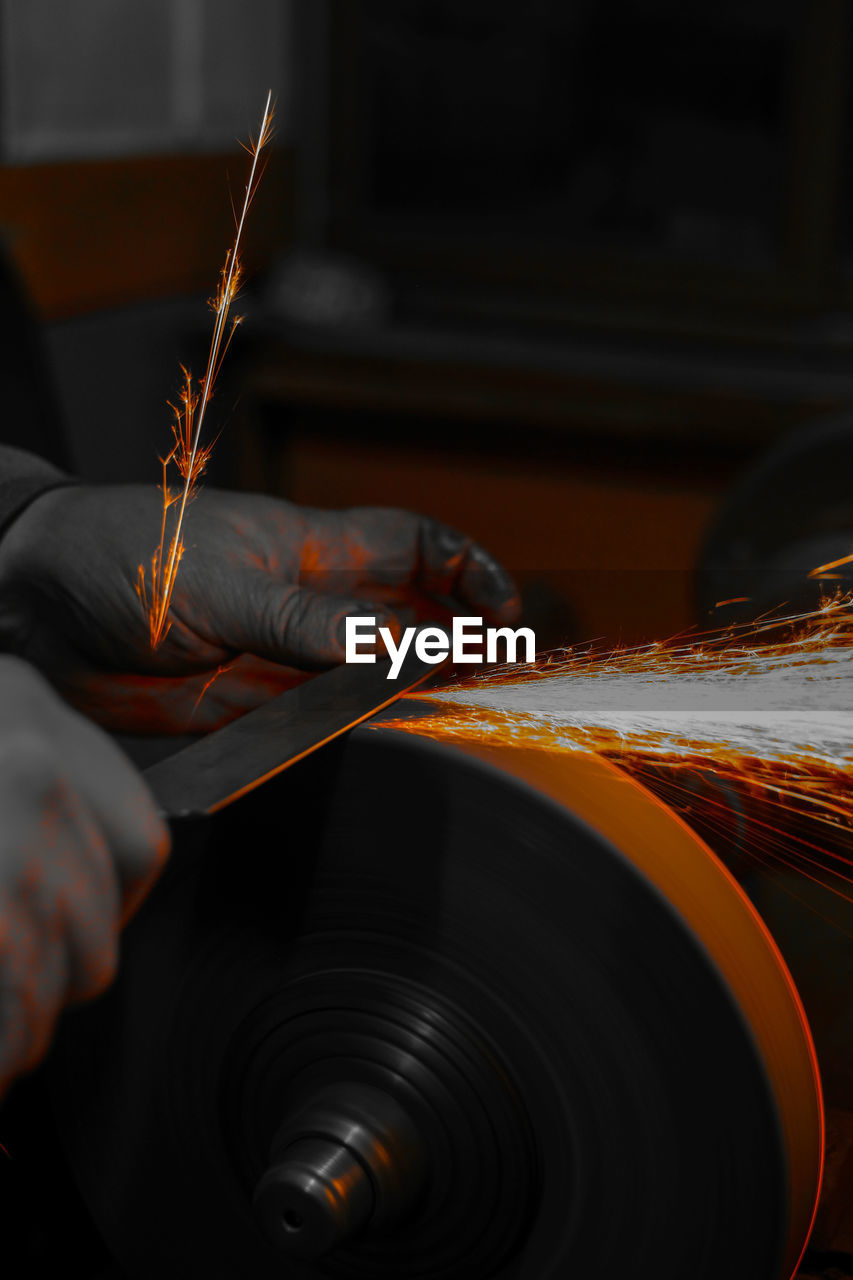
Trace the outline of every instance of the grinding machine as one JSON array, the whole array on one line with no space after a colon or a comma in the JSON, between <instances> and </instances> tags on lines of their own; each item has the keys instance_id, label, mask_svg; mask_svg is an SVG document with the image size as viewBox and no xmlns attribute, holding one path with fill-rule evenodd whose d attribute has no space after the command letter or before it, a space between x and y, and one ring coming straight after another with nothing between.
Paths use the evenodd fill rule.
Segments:
<instances>
[{"instance_id":1,"label":"grinding machine","mask_svg":"<svg viewBox=\"0 0 853 1280\"><path fill-rule=\"evenodd\" d=\"M810 1032L794 984L768 931L731 875L687 825L619 769L591 755L560 756L515 746L445 745L383 725L383 707L433 673L412 657L392 686L381 663L324 674L148 770L151 787L174 824L175 846L169 869L125 935L120 981L106 997L68 1019L49 1067L54 1103L68 1157L93 1219L128 1278L454 1280L648 1277L661 1280L786 1280L795 1270L812 1222L821 1178L823 1105Z\"/></svg>"},{"instance_id":2,"label":"grinding machine","mask_svg":"<svg viewBox=\"0 0 853 1280\"><path fill-rule=\"evenodd\" d=\"M514 743L440 742L390 726L389 715L414 727L423 704L405 697L434 672L410 656L394 682L381 662L324 674L147 770L150 785L173 824L174 853L165 875L125 935L120 980L104 999L68 1018L48 1070L58 1128L89 1211L125 1276L271 1280L622 1280L787 1280L795 1272L814 1219L822 1175L824 1128L820 1075L808 1019L774 936L794 959L836 1104L850 1096L849 984L853 977L844 928L827 934L822 903L812 903L812 934L789 922L770 889L743 881L772 923L774 938L737 880L690 826L628 774L597 756L544 751ZM696 574L701 619L724 595L750 597L744 607L814 606L816 588L803 571L853 552L848 474L853 463L853 421L847 416L810 425L771 451L736 486L711 529ZM726 798L740 841L750 838L735 797Z\"/></svg>"}]
</instances>

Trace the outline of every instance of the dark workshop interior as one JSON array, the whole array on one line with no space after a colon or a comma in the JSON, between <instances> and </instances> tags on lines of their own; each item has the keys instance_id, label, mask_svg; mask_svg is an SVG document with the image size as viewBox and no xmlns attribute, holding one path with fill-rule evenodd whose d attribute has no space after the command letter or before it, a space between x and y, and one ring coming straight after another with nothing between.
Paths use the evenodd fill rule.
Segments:
<instances>
[{"instance_id":1,"label":"dark workshop interior","mask_svg":"<svg viewBox=\"0 0 853 1280\"><path fill-rule=\"evenodd\" d=\"M72 470L89 481L157 483L182 365L203 366L211 324L208 306L230 238L247 157L239 145L256 127L268 87L276 98L276 134L246 232L241 324L226 358L214 405L219 439L208 469L209 484L274 494L310 506L396 505L427 512L479 540L516 575L539 646L642 644L729 619L717 600L768 591L791 590L788 563L760 540L778 519L765 492L735 487L766 466L778 482L775 503L802 513L789 541L818 546L814 562L853 550L853 498L844 460L853 459L853 25L852 0L527 0L77 0L0 0L0 232L45 343L44 378L66 434ZM815 1002L808 1012L836 1054L824 1070L832 1146L821 1214L801 1276L853 1277L853 912L838 904L826 938L817 889L804 926L786 924L790 898L767 891L766 913L794 938L789 961ZM96 1260L91 1280L121 1274ZM803 460L785 462L792 436ZM829 430L827 459L813 443Z\"/></svg>"},{"instance_id":2,"label":"dark workshop interior","mask_svg":"<svg viewBox=\"0 0 853 1280\"><path fill-rule=\"evenodd\" d=\"M740 470L791 429L848 404L850 390L848 11L844 3L725 3L701 14L672 3L538 3L532 7L479 3L254 4L242 9L186 5L61 8L9 2L5 23L9 65L0 212L7 244L42 322L77 472L92 480L154 480L182 361L201 364L208 321L198 302L212 292L231 231L230 193L241 183L240 150L271 84L278 98L276 145L246 233L245 323L231 352L217 407L223 430L210 478L318 505L391 504L423 509L472 533L519 575L543 646L590 639L626 644L673 635L697 621L693 580L708 522Z\"/></svg>"}]
</instances>

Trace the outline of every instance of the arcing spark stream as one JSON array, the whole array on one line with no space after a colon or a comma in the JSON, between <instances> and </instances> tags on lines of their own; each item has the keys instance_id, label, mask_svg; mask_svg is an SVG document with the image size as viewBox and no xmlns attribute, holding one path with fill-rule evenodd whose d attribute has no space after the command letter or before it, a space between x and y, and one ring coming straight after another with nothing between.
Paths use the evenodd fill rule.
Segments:
<instances>
[{"instance_id":1,"label":"arcing spark stream","mask_svg":"<svg viewBox=\"0 0 853 1280\"><path fill-rule=\"evenodd\" d=\"M754 856L803 871L847 897L853 896L850 851L853 821L853 600L834 598L812 613L788 618L775 617L684 643L657 644L609 653L569 650L546 654L529 667L499 668L422 696L425 715L395 722L397 727L436 737L522 744L547 750L592 752L611 758L682 809L700 808L705 826L722 825L721 784L751 797L756 815L751 832ZM716 790L703 803L689 780L700 772L712 779ZM809 835L791 835L799 820L808 820Z\"/></svg>"}]
</instances>

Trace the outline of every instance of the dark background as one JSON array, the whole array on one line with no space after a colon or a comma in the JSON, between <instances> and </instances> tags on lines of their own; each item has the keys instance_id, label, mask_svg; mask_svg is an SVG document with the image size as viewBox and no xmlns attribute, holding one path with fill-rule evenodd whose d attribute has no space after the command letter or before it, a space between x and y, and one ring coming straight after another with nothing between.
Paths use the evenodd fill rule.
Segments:
<instances>
[{"instance_id":1,"label":"dark background","mask_svg":"<svg viewBox=\"0 0 853 1280\"><path fill-rule=\"evenodd\" d=\"M737 472L791 428L848 403L852 393L850 6L845 0L730 0L706 7L661 0L491 0L377 0L147 4L5 0L2 25L3 95L0 224L42 319L77 470L91 479L156 481L182 358L202 367L209 319L205 308L233 229L229 194L238 199L248 162L236 143L256 127L268 86L278 95L278 139L248 228L246 323L221 381L217 407L223 428L211 480L272 490L312 504L390 503L424 509L476 535L519 574L541 644L594 637L627 642L674 633L696 621L692 578L707 523Z\"/></svg>"}]
</instances>

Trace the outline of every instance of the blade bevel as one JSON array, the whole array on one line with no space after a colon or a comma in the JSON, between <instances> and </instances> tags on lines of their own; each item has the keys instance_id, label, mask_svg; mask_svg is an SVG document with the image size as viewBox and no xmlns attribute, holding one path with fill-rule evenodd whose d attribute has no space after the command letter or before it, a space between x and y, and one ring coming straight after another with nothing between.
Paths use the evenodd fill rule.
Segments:
<instances>
[{"instance_id":1,"label":"blade bevel","mask_svg":"<svg viewBox=\"0 0 853 1280\"><path fill-rule=\"evenodd\" d=\"M425 664L410 650L396 678L388 678L392 660L378 657L375 664L342 665L311 679L147 769L144 776L162 811L171 817L213 813L239 798L333 739L379 712L436 673L445 664Z\"/></svg>"}]
</instances>

